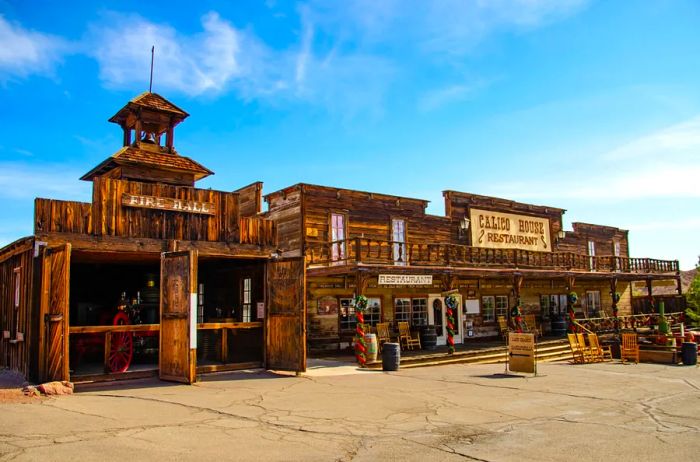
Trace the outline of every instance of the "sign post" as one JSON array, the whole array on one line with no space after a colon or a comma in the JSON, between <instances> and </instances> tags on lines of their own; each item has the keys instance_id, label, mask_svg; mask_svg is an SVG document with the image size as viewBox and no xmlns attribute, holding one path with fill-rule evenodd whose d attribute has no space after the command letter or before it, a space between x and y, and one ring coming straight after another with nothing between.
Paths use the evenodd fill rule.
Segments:
<instances>
[{"instance_id":1,"label":"sign post","mask_svg":"<svg viewBox=\"0 0 700 462\"><path fill-rule=\"evenodd\" d=\"M515 372L533 373L537 375L535 351L535 339L534 334L528 333L514 333L512 332L508 334L508 367L510 371Z\"/></svg>"}]
</instances>

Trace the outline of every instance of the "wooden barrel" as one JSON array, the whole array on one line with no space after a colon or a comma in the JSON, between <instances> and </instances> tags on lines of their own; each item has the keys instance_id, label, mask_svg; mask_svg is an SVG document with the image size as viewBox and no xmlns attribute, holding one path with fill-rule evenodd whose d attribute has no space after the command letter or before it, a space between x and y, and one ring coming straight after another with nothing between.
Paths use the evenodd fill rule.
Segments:
<instances>
[{"instance_id":1,"label":"wooden barrel","mask_svg":"<svg viewBox=\"0 0 700 462\"><path fill-rule=\"evenodd\" d=\"M437 334L436 329L434 325L428 325L422 327L420 333L421 346L425 350L435 350L437 345Z\"/></svg>"},{"instance_id":2,"label":"wooden barrel","mask_svg":"<svg viewBox=\"0 0 700 462\"><path fill-rule=\"evenodd\" d=\"M696 365L698 357L698 345L694 342L682 342L681 353L682 363L685 365Z\"/></svg>"},{"instance_id":3,"label":"wooden barrel","mask_svg":"<svg viewBox=\"0 0 700 462\"><path fill-rule=\"evenodd\" d=\"M368 363L375 362L377 361L377 357L378 345L377 338L376 334L371 333L367 333L364 337L367 350L366 353L366 359Z\"/></svg>"},{"instance_id":4,"label":"wooden barrel","mask_svg":"<svg viewBox=\"0 0 700 462\"><path fill-rule=\"evenodd\" d=\"M400 345L397 343L384 343L382 349L382 367L383 371L398 371L400 363Z\"/></svg>"}]
</instances>

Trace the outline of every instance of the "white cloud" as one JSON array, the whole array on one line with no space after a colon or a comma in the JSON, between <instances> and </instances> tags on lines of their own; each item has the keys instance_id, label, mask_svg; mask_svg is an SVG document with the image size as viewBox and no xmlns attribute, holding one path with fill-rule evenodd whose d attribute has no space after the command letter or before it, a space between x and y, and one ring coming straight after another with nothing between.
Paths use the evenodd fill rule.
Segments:
<instances>
[{"instance_id":1,"label":"white cloud","mask_svg":"<svg viewBox=\"0 0 700 462\"><path fill-rule=\"evenodd\" d=\"M69 48L67 41L59 37L26 29L19 24L10 22L0 14L0 82L14 78L27 76L31 74L51 74L54 68Z\"/></svg>"},{"instance_id":2,"label":"white cloud","mask_svg":"<svg viewBox=\"0 0 700 462\"><path fill-rule=\"evenodd\" d=\"M532 181L527 183L513 182L500 184L495 187L499 195L516 198L541 199L625 200L649 198L700 198L698 183L700 176L700 116L640 137L602 154L590 153L584 161L571 160L576 164L571 175L554 172L544 175L549 181L538 183Z\"/></svg>"},{"instance_id":3,"label":"white cloud","mask_svg":"<svg viewBox=\"0 0 700 462\"><path fill-rule=\"evenodd\" d=\"M242 73L242 66L239 60L242 46L249 38L215 13L209 13L201 19L203 31L197 35L188 36L181 34L170 26L150 22L138 16L108 15L106 23L93 26L90 36L96 47L94 55L100 66L100 78L110 87L131 88L136 84L147 90L149 78L150 60L150 47L155 45L154 89L173 90L196 96L208 92L223 92L230 81Z\"/></svg>"},{"instance_id":4,"label":"white cloud","mask_svg":"<svg viewBox=\"0 0 700 462\"><path fill-rule=\"evenodd\" d=\"M489 82L481 79L471 83L464 83L448 85L444 87L431 90L421 96L418 102L418 108L423 111L432 111L453 103L465 100L470 98L476 93L489 85Z\"/></svg>"}]
</instances>

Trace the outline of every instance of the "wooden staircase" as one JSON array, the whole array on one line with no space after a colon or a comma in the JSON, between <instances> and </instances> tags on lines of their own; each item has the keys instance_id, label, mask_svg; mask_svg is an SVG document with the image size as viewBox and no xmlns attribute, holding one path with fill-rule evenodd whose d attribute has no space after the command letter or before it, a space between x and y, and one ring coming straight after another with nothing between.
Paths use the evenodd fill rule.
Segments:
<instances>
[{"instance_id":1,"label":"wooden staircase","mask_svg":"<svg viewBox=\"0 0 700 462\"><path fill-rule=\"evenodd\" d=\"M433 366L449 364L493 364L502 363L506 360L507 348L504 344L503 346L454 352L452 355L442 352L421 352L420 354L402 353L400 368L407 368ZM567 340L563 339L544 340L537 344L537 362L546 362L565 361L571 359L571 351ZM381 356L376 362L365 365L371 369L382 369Z\"/></svg>"}]
</instances>

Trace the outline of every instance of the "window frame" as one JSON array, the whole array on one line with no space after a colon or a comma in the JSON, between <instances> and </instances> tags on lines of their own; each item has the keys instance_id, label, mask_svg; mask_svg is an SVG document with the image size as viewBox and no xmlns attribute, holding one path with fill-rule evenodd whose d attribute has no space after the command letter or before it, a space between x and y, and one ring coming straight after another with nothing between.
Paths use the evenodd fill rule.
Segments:
<instances>
[{"instance_id":1,"label":"window frame","mask_svg":"<svg viewBox=\"0 0 700 462\"><path fill-rule=\"evenodd\" d=\"M330 260L332 265L345 264L347 260L347 252L348 248L347 244L348 238L348 216L346 212L330 211L329 214L329 228L328 241L330 244ZM341 228L335 227L335 218L337 217L342 220L342 224ZM340 230L342 233L342 239L338 239L337 236L336 230Z\"/></svg>"},{"instance_id":2,"label":"window frame","mask_svg":"<svg viewBox=\"0 0 700 462\"><path fill-rule=\"evenodd\" d=\"M400 217L392 217L390 220L390 237L392 252L392 261L394 266L405 266L408 264L407 251L407 219ZM395 223L401 223L401 240L396 239L397 234L395 226ZM403 248L402 255L402 259L399 259L399 249Z\"/></svg>"},{"instance_id":3,"label":"window frame","mask_svg":"<svg viewBox=\"0 0 700 462\"><path fill-rule=\"evenodd\" d=\"M495 311L495 295L482 295L480 301L480 313L484 322L496 322ZM490 303L485 302L490 299ZM490 316L487 314L490 313Z\"/></svg>"},{"instance_id":4,"label":"window frame","mask_svg":"<svg viewBox=\"0 0 700 462\"><path fill-rule=\"evenodd\" d=\"M352 304L353 302L353 298L348 296L338 296L338 304L339 332L341 335L351 332L355 332L357 323L354 308ZM347 313L346 320L344 320L344 313Z\"/></svg>"}]
</instances>

